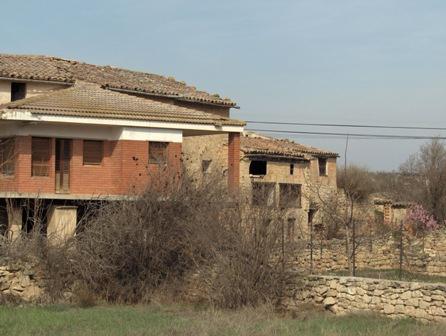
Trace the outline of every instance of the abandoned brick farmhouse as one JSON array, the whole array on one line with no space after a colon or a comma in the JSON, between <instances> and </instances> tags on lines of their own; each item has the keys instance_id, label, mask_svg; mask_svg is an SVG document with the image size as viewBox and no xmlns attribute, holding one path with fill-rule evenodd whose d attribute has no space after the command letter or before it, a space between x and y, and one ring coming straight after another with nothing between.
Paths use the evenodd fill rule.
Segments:
<instances>
[{"instance_id":1,"label":"abandoned brick farmhouse","mask_svg":"<svg viewBox=\"0 0 446 336\"><path fill-rule=\"evenodd\" d=\"M53 57L10 55L0 54L0 124L1 150L0 199L8 203L1 217L11 236L30 226L24 205L26 200L37 199L52 201L47 215L48 231L54 232L63 226L72 233L76 225L76 201L94 199L118 199L144 189L153 177L161 170L165 175L174 176L179 173L183 140L188 137L201 135L224 134L228 141L227 154L227 177L230 188L237 189L239 182L239 154L240 134L243 130L244 122L229 118L229 110L236 105L232 101L209 94L171 78L105 66L98 66Z\"/></svg>"},{"instance_id":2,"label":"abandoned brick farmhouse","mask_svg":"<svg viewBox=\"0 0 446 336\"><path fill-rule=\"evenodd\" d=\"M289 236L300 238L313 219L317 209L311 199L311 185L336 191L336 162L337 154L285 140L280 140L244 132L245 122L230 118L231 109L237 107L233 101L202 91L171 78L107 66L100 66L53 57L0 54L0 231L13 239L23 231L32 231L36 216L38 202L46 203L42 216L46 233L66 237L74 234L84 200L119 200L139 193L162 176L166 178L178 178L183 168L189 173L203 177L215 172L232 190L249 199L254 206L274 206L286 209Z\"/></svg>"}]
</instances>

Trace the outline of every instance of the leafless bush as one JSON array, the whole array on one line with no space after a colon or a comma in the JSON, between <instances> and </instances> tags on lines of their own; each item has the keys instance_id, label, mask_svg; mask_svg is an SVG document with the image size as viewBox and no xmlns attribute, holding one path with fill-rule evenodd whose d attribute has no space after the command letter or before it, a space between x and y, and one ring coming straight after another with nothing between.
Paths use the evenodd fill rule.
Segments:
<instances>
[{"instance_id":1,"label":"leafless bush","mask_svg":"<svg viewBox=\"0 0 446 336\"><path fill-rule=\"evenodd\" d=\"M243 210L243 226L236 222L230 223L225 229L227 244L226 249L217 251L208 270L208 291L207 296L210 303L215 306L222 308L235 308L243 306L254 306L266 303L271 303L281 295L285 278L285 261L278 255L278 244L283 236L280 229L281 225L279 213L268 209L255 209L249 208Z\"/></svg>"},{"instance_id":2,"label":"leafless bush","mask_svg":"<svg viewBox=\"0 0 446 336\"><path fill-rule=\"evenodd\" d=\"M53 301L65 300L70 292L72 301L82 306L91 306L99 300L124 303L142 303L151 301L156 291L170 289L172 296L177 293L186 276L196 273L205 275L201 283L206 302L215 306L227 308L255 305L272 302L280 296L285 277L284 254L279 253L281 242L283 253L284 237L284 227L279 209L272 207L252 207L227 192L226 186L218 183L221 179L210 177L203 181L191 181L185 176L181 182L153 184L145 193L120 201L89 204L75 237L62 244L51 244L44 234L42 213L39 209L40 202L34 201L32 207L32 230L22 233L18 239L12 240L0 238L0 253L13 259L38 261L45 272L49 297Z\"/></svg>"},{"instance_id":3,"label":"leafless bush","mask_svg":"<svg viewBox=\"0 0 446 336\"><path fill-rule=\"evenodd\" d=\"M5 258L12 260L19 260L27 262L32 262L37 260L41 260L45 252L46 243L46 239L40 234L36 234L34 232L27 234L22 234L20 239L16 239L12 241L4 236L0 236L0 255Z\"/></svg>"},{"instance_id":4,"label":"leafless bush","mask_svg":"<svg viewBox=\"0 0 446 336\"><path fill-rule=\"evenodd\" d=\"M196 271L207 272L209 276L205 284L208 302L223 307L236 307L244 305L253 305L273 299L278 292L284 272L278 262L272 262L280 230L279 217L273 209L252 209L234 200L223 187L211 181L193 183L185 178L182 182L171 185L167 188L151 188L136 199L106 204L97 211L94 217L78 235L70 255L72 270L76 280L103 299L113 302L149 302L154 290L167 282L181 279L184 275Z\"/></svg>"},{"instance_id":5,"label":"leafless bush","mask_svg":"<svg viewBox=\"0 0 446 336\"><path fill-rule=\"evenodd\" d=\"M0 305L4 306L5 305L12 305L14 306L19 305L23 303L23 300L19 297L12 294L10 294L0 293Z\"/></svg>"}]
</instances>

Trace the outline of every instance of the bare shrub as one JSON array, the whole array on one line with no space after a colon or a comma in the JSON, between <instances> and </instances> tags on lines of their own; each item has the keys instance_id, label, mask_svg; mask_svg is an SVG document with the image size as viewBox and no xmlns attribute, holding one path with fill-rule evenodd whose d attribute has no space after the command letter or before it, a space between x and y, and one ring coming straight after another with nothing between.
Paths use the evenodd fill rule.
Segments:
<instances>
[{"instance_id":1,"label":"bare shrub","mask_svg":"<svg viewBox=\"0 0 446 336\"><path fill-rule=\"evenodd\" d=\"M53 303L68 299L82 307L94 305L98 301L126 303L143 303L151 301L162 290L172 297L178 294L185 282L186 276L196 273L204 274L199 285L203 290L205 302L214 306L232 308L270 303L279 298L284 284L285 272L283 247L284 243L284 227L280 210L273 207L252 207L229 193L220 178L209 176L205 181L193 181L184 176L181 182L166 183L161 179L142 194L120 201L84 204L85 212L75 237L62 244L51 244L44 234L41 216L34 215L32 230L13 241L0 239L0 253L14 259L37 261L45 272L49 298ZM34 201L32 214L41 214L37 207L41 202ZM278 252L282 241L282 254Z\"/></svg>"},{"instance_id":2,"label":"bare shrub","mask_svg":"<svg viewBox=\"0 0 446 336\"><path fill-rule=\"evenodd\" d=\"M0 254L1 256L10 260L18 260L26 262L35 262L41 260L44 254L46 244L46 240L42 235L38 234L31 233L29 234L23 234L20 238L12 241L4 236L0 236Z\"/></svg>"},{"instance_id":3,"label":"bare shrub","mask_svg":"<svg viewBox=\"0 0 446 336\"><path fill-rule=\"evenodd\" d=\"M243 224L241 225L237 222L231 223L223 228L227 245L225 249L216 251L214 258L208 266L208 291L207 296L210 303L220 308L235 308L243 306L256 306L260 304L271 303L281 296L285 277L285 261L277 255L278 243L283 236L280 229L281 219L278 212L268 209L259 208L259 209L246 208L242 210L243 216Z\"/></svg>"},{"instance_id":4,"label":"bare shrub","mask_svg":"<svg viewBox=\"0 0 446 336\"><path fill-rule=\"evenodd\" d=\"M76 285L72 290L73 297L72 300L75 303L81 308L88 308L93 307L97 305L97 295L94 293L88 288L83 285Z\"/></svg>"},{"instance_id":5,"label":"bare shrub","mask_svg":"<svg viewBox=\"0 0 446 336\"><path fill-rule=\"evenodd\" d=\"M0 305L8 305L15 306L19 305L23 303L23 300L19 297L15 295L8 293L9 294L1 293L0 294Z\"/></svg>"},{"instance_id":6,"label":"bare shrub","mask_svg":"<svg viewBox=\"0 0 446 336\"><path fill-rule=\"evenodd\" d=\"M202 285L207 287L207 302L222 307L236 307L244 305L254 305L271 300L276 296L282 283L281 278L284 273L279 262L272 262L279 231L279 217L273 209L254 210L241 204L228 194L225 187L210 179L201 183L184 178L181 183L174 183L162 188L153 187L135 199L105 204L97 210L95 215L77 236L70 257L73 274L80 283L103 299L112 302L126 302L133 303L150 301L154 291L167 283L177 281L192 272L199 271L209 274L208 280Z\"/></svg>"}]
</instances>

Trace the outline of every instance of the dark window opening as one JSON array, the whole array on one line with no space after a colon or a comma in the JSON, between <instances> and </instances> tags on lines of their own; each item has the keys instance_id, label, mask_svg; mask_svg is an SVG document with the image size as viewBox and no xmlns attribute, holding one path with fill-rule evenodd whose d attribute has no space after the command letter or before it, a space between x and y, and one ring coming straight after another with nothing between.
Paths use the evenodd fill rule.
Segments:
<instances>
[{"instance_id":1,"label":"dark window opening","mask_svg":"<svg viewBox=\"0 0 446 336\"><path fill-rule=\"evenodd\" d=\"M14 138L6 138L4 139L0 139L0 174L3 175L10 176L14 175L15 165L15 142Z\"/></svg>"},{"instance_id":2,"label":"dark window opening","mask_svg":"<svg viewBox=\"0 0 446 336\"><path fill-rule=\"evenodd\" d=\"M279 186L279 206L282 208L301 208L301 184L295 184L281 183Z\"/></svg>"},{"instance_id":3,"label":"dark window opening","mask_svg":"<svg viewBox=\"0 0 446 336\"><path fill-rule=\"evenodd\" d=\"M290 164L290 175L294 175L294 164Z\"/></svg>"},{"instance_id":4,"label":"dark window opening","mask_svg":"<svg viewBox=\"0 0 446 336\"><path fill-rule=\"evenodd\" d=\"M203 173L207 173L209 169L210 165L212 161L213 160L202 160L202 171Z\"/></svg>"},{"instance_id":5,"label":"dark window opening","mask_svg":"<svg viewBox=\"0 0 446 336\"><path fill-rule=\"evenodd\" d=\"M11 85L11 101L15 101L17 100L24 99L26 96L26 83L22 83L12 82Z\"/></svg>"},{"instance_id":6,"label":"dark window opening","mask_svg":"<svg viewBox=\"0 0 446 336\"><path fill-rule=\"evenodd\" d=\"M149 142L149 163L154 164L166 164L167 162L167 153L168 143L166 142Z\"/></svg>"},{"instance_id":7,"label":"dark window opening","mask_svg":"<svg viewBox=\"0 0 446 336\"><path fill-rule=\"evenodd\" d=\"M103 141L91 140L84 140L83 143L83 164L86 165L101 165L103 157Z\"/></svg>"},{"instance_id":8,"label":"dark window opening","mask_svg":"<svg viewBox=\"0 0 446 336\"><path fill-rule=\"evenodd\" d=\"M51 147L51 138L32 138L32 176L42 176L44 177L49 176L50 167Z\"/></svg>"},{"instance_id":9,"label":"dark window opening","mask_svg":"<svg viewBox=\"0 0 446 336\"><path fill-rule=\"evenodd\" d=\"M326 176L327 174L327 159L325 158L318 158L319 174L321 176Z\"/></svg>"},{"instance_id":10,"label":"dark window opening","mask_svg":"<svg viewBox=\"0 0 446 336\"><path fill-rule=\"evenodd\" d=\"M253 182L252 185L252 204L255 206L273 206L275 202L275 183L271 183Z\"/></svg>"},{"instance_id":11,"label":"dark window opening","mask_svg":"<svg viewBox=\"0 0 446 336\"><path fill-rule=\"evenodd\" d=\"M255 160L250 162L249 170L249 174L252 175L266 175L267 173L267 161L261 161Z\"/></svg>"}]
</instances>

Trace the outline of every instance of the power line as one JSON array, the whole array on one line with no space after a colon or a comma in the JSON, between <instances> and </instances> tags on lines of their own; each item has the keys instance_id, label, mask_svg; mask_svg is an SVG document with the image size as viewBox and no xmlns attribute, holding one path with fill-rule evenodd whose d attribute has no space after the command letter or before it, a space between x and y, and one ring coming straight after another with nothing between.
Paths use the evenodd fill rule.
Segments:
<instances>
[{"instance_id":1,"label":"power line","mask_svg":"<svg viewBox=\"0 0 446 336\"><path fill-rule=\"evenodd\" d=\"M245 121L249 124L254 124L277 125L286 125L305 126L328 127L333 127L356 128L365 128L388 129L395 129L418 130L439 130L446 131L446 127L430 127L408 126L402 126L380 125L354 124L348 124L316 123L294 122L285 122L263 121Z\"/></svg>"},{"instance_id":2,"label":"power line","mask_svg":"<svg viewBox=\"0 0 446 336\"><path fill-rule=\"evenodd\" d=\"M248 131L264 132L271 133L294 134L311 135L332 136L351 137L367 139L397 139L420 140L430 140L435 139L446 140L446 137L428 136L404 135L396 135L376 134L354 133L349 133L327 132L319 132L299 131L285 130L263 129L248 129Z\"/></svg>"}]
</instances>

